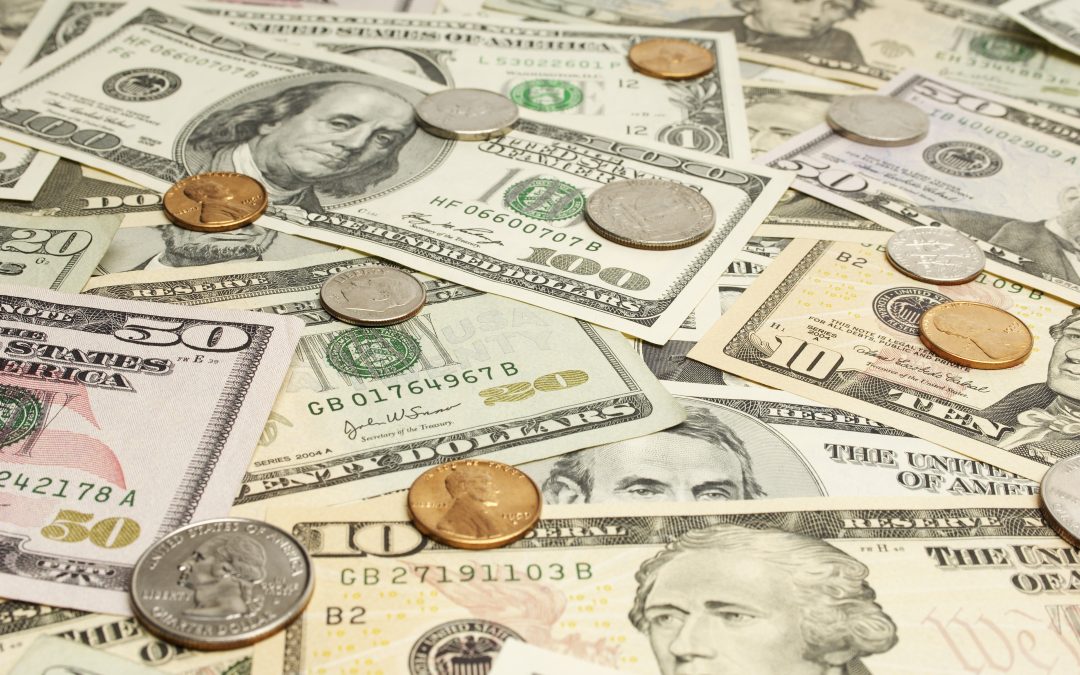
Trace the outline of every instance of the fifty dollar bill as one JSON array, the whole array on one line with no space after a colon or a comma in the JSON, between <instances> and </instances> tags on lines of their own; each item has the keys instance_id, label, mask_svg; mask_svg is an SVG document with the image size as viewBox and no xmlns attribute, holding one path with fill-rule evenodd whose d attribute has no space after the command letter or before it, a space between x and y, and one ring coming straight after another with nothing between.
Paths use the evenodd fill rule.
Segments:
<instances>
[{"instance_id":1,"label":"fifty dollar bill","mask_svg":"<svg viewBox=\"0 0 1080 675\"><path fill-rule=\"evenodd\" d=\"M299 336L300 322L287 317L121 301L7 286L0 297L0 402L5 412L0 429L0 504L0 574L6 596L22 600L120 614L130 613L127 591L135 560L148 545L181 525L227 513L252 449L257 442Z\"/></svg>"}]
</instances>

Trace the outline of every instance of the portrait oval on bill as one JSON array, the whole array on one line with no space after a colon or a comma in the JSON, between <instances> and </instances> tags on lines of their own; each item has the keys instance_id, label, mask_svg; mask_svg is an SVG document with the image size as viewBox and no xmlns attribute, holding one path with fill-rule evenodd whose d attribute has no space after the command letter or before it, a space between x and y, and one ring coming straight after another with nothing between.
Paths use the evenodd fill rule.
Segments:
<instances>
[{"instance_id":1,"label":"portrait oval on bill","mask_svg":"<svg viewBox=\"0 0 1080 675\"><path fill-rule=\"evenodd\" d=\"M407 185L434 169L448 154L451 143L417 130L412 106L424 97L422 92L381 77L361 73L341 72L284 78L255 85L215 103L194 118L179 140L182 165L191 174L212 171L234 171L257 179L266 187L272 207L299 209L316 214L378 197Z\"/></svg>"},{"instance_id":2,"label":"portrait oval on bill","mask_svg":"<svg viewBox=\"0 0 1080 675\"><path fill-rule=\"evenodd\" d=\"M680 425L657 433L573 452L554 459L531 463L518 467L542 486L545 503L554 504L642 501L686 502L820 496L825 494L820 482L799 452L785 439L762 422L733 408L707 400L679 397L688 419Z\"/></svg>"}]
</instances>

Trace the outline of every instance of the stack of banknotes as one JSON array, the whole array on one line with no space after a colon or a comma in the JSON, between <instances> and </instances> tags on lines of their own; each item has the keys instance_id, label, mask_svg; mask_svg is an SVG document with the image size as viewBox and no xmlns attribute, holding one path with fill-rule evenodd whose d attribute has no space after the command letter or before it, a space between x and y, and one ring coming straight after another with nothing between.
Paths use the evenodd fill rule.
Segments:
<instances>
[{"instance_id":1,"label":"stack of banknotes","mask_svg":"<svg viewBox=\"0 0 1080 675\"><path fill-rule=\"evenodd\" d=\"M0 673L332 673L434 675L586 673L1080 673L1080 550L1051 526L1040 508L1040 480L1049 468L1080 453L1080 0L406 0L279 2L0 0ZM315 593L301 617L273 637L234 651L202 651L156 638L133 617L128 593L136 560L177 527L228 515L264 520L296 536L314 560ZM491 551L454 550L412 527L402 491L438 463L473 458L515 464L539 486L545 502L538 525L522 540ZM635 250L595 235L584 219L587 196L608 182L641 178L674 181L704 195L716 213L713 232L688 248ZM1004 370L975 370L937 357L919 342L919 316L930 307L958 299L993 305L1023 320L1035 338L1028 360ZM403 268L424 285L428 303L419 315L382 331L360 350L341 347L352 330L320 305L319 288L333 274L376 264ZM180 178L214 170L244 173L266 185L271 206L252 226L203 234L171 224L162 211L162 194ZM476 142L441 139L386 112L447 88L488 88L517 103L521 117L507 136ZM907 277L885 259L889 236L912 227L955 227L986 254L985 271L963 285L936 285ZM921 108L931 123L926 139L900 147L873 147L839 136L824 122L834 101L874 92ZM648 77L627 63L630 47L657 37L691 41L714 56L713 71L688 81ZM221 550L192 581L195 597L241 577L237 625L272 597L258 563ZM586 384L522 398L498 395L547 374L582 370Z\"/></svg>"}]
</instances>

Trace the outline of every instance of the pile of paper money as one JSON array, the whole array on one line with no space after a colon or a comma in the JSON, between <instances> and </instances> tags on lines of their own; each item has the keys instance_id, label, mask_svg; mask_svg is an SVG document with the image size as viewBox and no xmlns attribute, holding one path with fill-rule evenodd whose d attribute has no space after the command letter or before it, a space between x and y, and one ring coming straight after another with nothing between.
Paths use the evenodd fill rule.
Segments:
<instances>
[{"instance_id":1,"label":"pile of paper money","mask_svg":"<svg viewBox=\"0 0 1080 675\"><path fill-rule=\"evenodd\" d=\"M0 673L350 673L364 675L1026 673L1080 673L1080 122L1080 0L385 0L125 2L114 0L0 0Z\"/></svg>"}]
</instances>

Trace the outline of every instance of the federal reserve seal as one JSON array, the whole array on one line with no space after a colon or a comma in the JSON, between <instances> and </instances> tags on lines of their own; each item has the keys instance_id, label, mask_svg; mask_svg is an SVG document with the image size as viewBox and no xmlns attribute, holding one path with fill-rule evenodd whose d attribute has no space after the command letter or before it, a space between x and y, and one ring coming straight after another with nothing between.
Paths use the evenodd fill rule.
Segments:
<instances>
[{"instance_id":1,"label":"federal reserve seal","mask_svg":"<svg viewBox=\"0 0 1080 675\"><path fill-rule=\"evenodd\" d=\"M533 219L547 221L565 220L579 216L585 205L585 197L581 190L570 184L553 178L533 178L513 184L504 194L504 204L516 212Z\"/></svg>"},{"instance_id":2,"label":"federal reserve seal","mask_svg":"<svg viewBox=\"0 0 1080 675\"><path fill-rule=\"evenodd\" d=\"M327 359L330 365L343 374L366 378L380 378L392 376L405 371L417 361L421 352L419 342L411 336L399 330L390 328L358 328L341 333L330 342L326 349Z\"/></svg>"},{"instance_id":3,"label":"federal reserve seal","mask_svg":"<svg viewBox=\"0 0 1080 675\"><path fill-rule=\"evenodd\" d=\"M23 388L5 385L0 385L0 447L12 445L24 439L37 429L42 419L43 407L41 402L29 391Z\"/></svg>"},{"instance_id":4,"label":"federal reserve seal","mask_svg":"<svg viewBox=\"0 0 1080 675\"><path fill-rule=\"evenodd\" d=\"M584 98L583 90L575 84L564 80L540 79L523 81L511 89L510 97L513 102L532 110L542 112L553 112L569 110L581 104Z\"/></svg>"},{"instance_id":5,"label":"federal reserve seal","mask_svg":"<svg viewBox=\"0 0 1080 675\"><path fill-rule=\"evenodd\" d=\"M1002 158L989 147L966 141L948 141L930 145L923 152L923 159L931 167L946 174L968 178L978 178L990 176L999 172L1004 166Z\"/></svg>"},{"instance_id":6,"label":"federal reserve seal","mask_svg":"<svg viewBox=\"0 0 1080 675\"><path fill-rule=\"evenodd\" d=\"M494 659L507 639L524 640L521 636L501 624L481 619L464 619L441 624L423 634L414 645L409 657L409 671L411 675L444 675L453 673L486 674L491 670Z\"/></svg>"},{"instance_id":7,"label":"federal reserve seal","mask_svg":"<svg viewBox=\"0 0 1080 675\"><path fill-rule=\"evenodd\" d=\"M873 310L878 319L889 327L907 335L919 336L919 320L924 312L934 306L950 301L949 297L932 290L912 287L902 287L887 290L880 293L875 297L872 303Z\"/></svg>"},{"instance_id":8,"label":"federal reserve seal","mask_svg":"<svg viewBox=\"0 0 1080 675\"><path fill-rule=\"evenodd\" d=\"M180 88L181 82L180 77L170 71L148 68L138 68L117 73L107 79L103 85L103 92L113 98L124 101L153 101L162 99L172 94Z\"/></svg>"}]
</instances>

